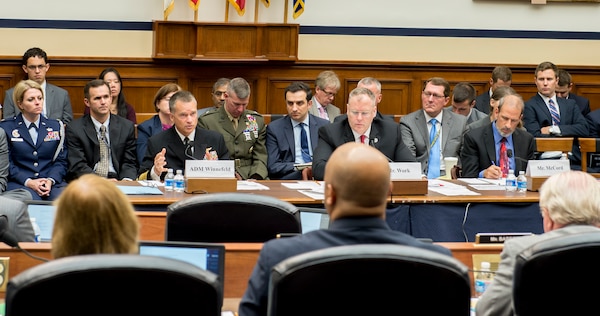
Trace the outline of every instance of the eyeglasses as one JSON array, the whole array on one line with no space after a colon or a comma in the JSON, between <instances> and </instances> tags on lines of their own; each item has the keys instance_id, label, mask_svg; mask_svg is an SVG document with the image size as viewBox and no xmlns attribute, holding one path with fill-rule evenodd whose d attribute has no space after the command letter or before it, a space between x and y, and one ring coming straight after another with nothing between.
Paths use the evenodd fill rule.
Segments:
<instances>
[{"instance_id":1,"label":"eyeglasses","mask_svg":"<svg viewBox=\"0 0 600 316\"><path fill-rule=\"evenodd\" d=\"M423 95L427 98L433 97L434 99L438 99L445 98L445 96L444 95L440 95L433 93L425 91L422 91Z\"/></svg>"},{"instance_id":2,"label":"eyeglasses","mask_svg":"<svg viewBox=\"0 0 600 316\"><path fill-rule=\"evenodd\" d=\"M329 92L324 89L319 88L319 90L326 94L326 97L334 97L336 93L332 92Z\"/></svg>"},{"instance_id":3,"label":"eyeglasses","mask_svg":"<svg viewBox=\"0 0 600 316\"><path fill-rule=\"evenodd\" d=\"M39 65L31 65L27 66L28 69L32 71L38 70L42 70L46 68L47 65L46 64L43 64Z\"/></svg>"}]
</instances>

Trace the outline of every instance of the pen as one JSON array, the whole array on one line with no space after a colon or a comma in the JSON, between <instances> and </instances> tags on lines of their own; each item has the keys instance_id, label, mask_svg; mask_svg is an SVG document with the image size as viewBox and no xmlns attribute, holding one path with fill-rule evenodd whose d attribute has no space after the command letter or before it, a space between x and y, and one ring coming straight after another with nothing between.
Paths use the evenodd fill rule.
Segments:
<instances>
[{"instance_id":1,"label":"pen","mask_svg":"<svg viewBox=\"0 0 600 316\"><path fill-rule=\"evenodd\" d=\"M492 160L491 159L491 164L495 166L496 165L494 161Z\"/></svg>"}]
</instances>

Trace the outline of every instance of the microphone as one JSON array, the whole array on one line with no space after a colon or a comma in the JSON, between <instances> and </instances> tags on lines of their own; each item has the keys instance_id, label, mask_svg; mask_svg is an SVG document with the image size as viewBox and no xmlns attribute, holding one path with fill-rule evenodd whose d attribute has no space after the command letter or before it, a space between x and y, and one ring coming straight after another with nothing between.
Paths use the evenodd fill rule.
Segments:
<instances>
[{"instance_id":1,"label":"microphone","mask_svg":"<svg viewBox=\"0 0 600 316\"><path fill-rule=\"evenodd\" d=\"M370 138L369 141L369 146L374 147L376 146L373 146L379 142L379 139L376 137L372 138Z\"/></svg>"},{"instance_id":2,"label":"microphone","mask_svg":"<svg viewBox=\"0 0 600 316\"><path fill-rule=\"evenodd\" d=\"M8 222L8 217L3 213L0 217L0 241L14 248L17 248L28 256L34 259L46 262L50 261L45 258L40 257L33 255L24 249L20 247L18 241L16 237L13 233L9 231Z\"/></svg>"},{"instance_id":3,"label":"microphone","mask_svg":"<svg viewBox=\"0 0 600 316\"><path fill-rule=\"evenodd\" d=\"M19 248L19 245L16 236L9 231L8 224L8 220L7 216L3 214L4 215L0 215L0 241L4 242L6 244L14 248Z\"/></svg>"},{"instance_id":4,"label":"microphone","mask_svg":"<svg viewBox=\"0 0 600 316\"><path fill-rule=\"evenodd\" d=\"M193 140L189 140L185 150L184 153L186 157L191 159L194 160L199 160L191 154L191 150L194 146L194 142Z\"/></svg>"},{"instance_id":5,"label":"microphone","mask_svg":"<svg viewBox=\"0 0 600 316\"><path fill-rule=\"evenodd\" d=\"M373 146L379 142L379 139L376 137L372 138L370 138L369 141L369 146L376 148L377 147ZM389 162L395 162L392 160L388 157L384 155L388 161Z\"/></svg>"},{"instance_id":6,"label":"microphone","mask_svg":"<svg viewBox=\"0 0 600 316\"><path fill-rule=\"evenodd\" d=\"M507 149L507 154L508 158L513 158L519 161L526 163L528 163L528 160L524 159L514 155L512 149Z\"/></svg>"}]
</instances>

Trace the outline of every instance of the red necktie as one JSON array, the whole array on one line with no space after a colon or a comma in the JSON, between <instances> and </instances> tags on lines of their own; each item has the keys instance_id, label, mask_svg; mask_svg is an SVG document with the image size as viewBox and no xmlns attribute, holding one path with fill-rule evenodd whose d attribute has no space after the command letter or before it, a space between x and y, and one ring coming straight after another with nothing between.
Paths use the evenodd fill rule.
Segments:
<instances>
[{"instance_id":1,"label":"red necktie","mask_svg":"<svg viewBox=\"0 0 600 316\"><path fill-rule=\"evenodd\" d=\"M365 144L365 142L366 136L364 135L360 135L360 142L364 144Z\"/></svg>"},{"instance_id":2,"label":"red necktie","mask_svg":"<svg viewBox=\"0 0 600 316\"><path fill-rule=\"evenodd\" d=\"M504 136L501 140L500 153L499 161L500 163L499 167L501 168L503 177L507 177L509 170L509 165L506 146L507 139Z\"/></svg>"}]
</instances>

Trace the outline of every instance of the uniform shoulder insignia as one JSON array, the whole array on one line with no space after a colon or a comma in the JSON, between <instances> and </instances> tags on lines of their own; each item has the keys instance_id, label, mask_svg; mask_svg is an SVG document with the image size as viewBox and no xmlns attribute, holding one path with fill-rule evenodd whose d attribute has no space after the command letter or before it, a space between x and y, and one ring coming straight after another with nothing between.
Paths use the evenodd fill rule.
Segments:
<instances>
[{"instance_id":1,"label":"uniform shoulder insignia","mask_svg":"<svg viewBox=\"0 0 600 316\"><path fill-rule=\"evenodd\" d=\"M262 114L259 113L253 110L248 110L249 113L248 114L256 115L262 117Z\"/></svg>"}]
</instances>

